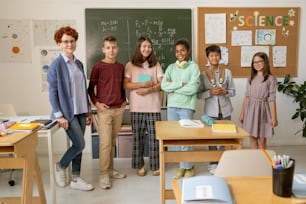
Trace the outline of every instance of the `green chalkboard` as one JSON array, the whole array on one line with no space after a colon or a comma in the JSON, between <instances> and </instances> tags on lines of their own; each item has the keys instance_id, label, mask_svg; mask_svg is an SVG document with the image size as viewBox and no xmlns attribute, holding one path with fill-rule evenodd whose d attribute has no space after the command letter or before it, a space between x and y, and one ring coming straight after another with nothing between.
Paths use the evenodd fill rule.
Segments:
<instances>
[{"instance_id":1,"label":"green chalkboard","mask_svg":"<svg viewBox=\"0 0 306 204\"><path fill-rule=\"evenodd\" d=\"M192 26L191 9L85 9L86 37L86 45L87 75L89 78L93 65L103 57L101 50L102 40L105 36L110 34L115 36L117 38L120 49L117 60L125 65L131 59L138 37L142 35L146 35L152 40L155 53L159 60L163 69L176 60L173 48L175 41L181 38L186 38L192 45Z\"/></svg>"}]
</instances>

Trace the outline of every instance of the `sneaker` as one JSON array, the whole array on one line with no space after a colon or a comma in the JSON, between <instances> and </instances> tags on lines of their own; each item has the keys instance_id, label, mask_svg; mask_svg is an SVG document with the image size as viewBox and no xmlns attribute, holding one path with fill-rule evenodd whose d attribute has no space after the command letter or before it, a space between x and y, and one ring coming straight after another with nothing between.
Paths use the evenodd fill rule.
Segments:
<instances>
[{"instance_id":1,"label":"sneaker","mask_svg":"<svg viewBox=\"0 0 306 204\"><path fill-rule=\"evenodd\" d=\"M174 179L178 179L184 177L185 173L185 169L183 168L179 168L175 173L173 177Z\"/></svg>"},{"instance_id":2,"label":"sneaker","mask_svg":"<svg viewBox=\"0 0 306 204\"><path fill-rule=\"evenodd\" d=\"M160 174L160 170L158 169L159 170L152 171L152 175L155 176L159 176Z\"/></svg>"},{"instance_id":3,"label":"sneaker","mask_svg":"<svg viewBox=\"0 0 306 204\"><path fill-rule=\"evenodd\" d=\"M185 171L185 175L184 175L186 178L195 176L195 171L193 166L191 169L186 169Z\"/></svg>"},{"instance_id":4,"label":"sneaker","mask_svg":"<svg viewBox=\"0 0 306 204\"><path fill-rule=\"evenodd\" d=\"M215 173L216 167L217 169L217 164L211 164L208 166L208 170L211 175L214 175Z\"/></svg>"},{"instance_id":5,"label":"sneaker","mask_svg":"<svg viewBox=\"0 0 306 204\"><path fill-rule=\"evenodd\" d=\"M122 179L126 177L126 174L120 172L116 170L113 170L111 177L117 179Z\"/></svg>"},{"instance_id":6,"label":"sneaker","mask_svg":"<svg viewBox=\"0 0 306 204\"><path fill-rule=\"evenodd\" d=\"M55 166L54 170L55 174L55 178L56 182L59 187L65 187L66 185L66 173L65 169L61 168L59 165L59 163L56 163Z\"/></svg>"},{"instance_id":7,"label":"sneaker","mask_svg":"<svg viewBox=\"0 0 306 204\"><path fill-rule=\"evenodd\" d=\"M70 188L83 191L90 191L94 189L93 185L90 184L83 180L82 178L78 177L76 179L71 181L70 184Z\"/></svg>"},{"instance_id":8,"label":"sneaker","mask_svg":"<svg viewBox=\"0 0 306 204\"><path fill-rule=\"evenodd\" d=\"M146 167L145 169L145 164L142 168L138 169L137 170L137 175L140 176L145 176L147 172Z\"/></svg>"},{"instance_id":9,"label":"sneaker","mask_svg":"<svg viewBox=\"0 0 306 204\"><path fill-rule=\"evenodd\" d=\"M110 179L108 174L104 174L106 175L100 175L99 182L99 184L100 188L104 189L107 190L105 189L110 189L111 187Z\"/></svg>"}]
</instances>

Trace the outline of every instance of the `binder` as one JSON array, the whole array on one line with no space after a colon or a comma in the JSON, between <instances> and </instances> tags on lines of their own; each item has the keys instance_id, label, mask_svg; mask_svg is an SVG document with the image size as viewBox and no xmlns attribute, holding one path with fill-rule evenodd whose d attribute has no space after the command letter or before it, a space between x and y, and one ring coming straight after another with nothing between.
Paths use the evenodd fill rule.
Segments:
<instances>
[{"instance_id":1,"label":"binder","mask_svg":"<svg viewBox=\"0 0 306 204\"><path fill-rule=\"evenodd\" d=\"M7 130L9 131L16 132L31 132L39 128L41 125L40 123L24 122L18 122L8 128Z\"/></svg>"}]
</instances>

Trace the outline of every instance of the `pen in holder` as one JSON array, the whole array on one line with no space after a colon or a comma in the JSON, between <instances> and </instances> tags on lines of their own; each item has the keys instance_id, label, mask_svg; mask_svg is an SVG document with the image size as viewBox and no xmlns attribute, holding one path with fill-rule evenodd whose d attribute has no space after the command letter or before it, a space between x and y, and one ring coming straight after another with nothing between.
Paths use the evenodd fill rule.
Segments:
<instances>
[{"instance_id":1,"label":"pen in holder","mask_svg":"<svg viewBox=\"0 0 306 204\"><path fill-rule=\"evenodd\" d=\"M206 115L204 115L201 117L202 121L204 121L207 125L211 126L215 123L214 119Z\"/></svg>"}]
</instances>

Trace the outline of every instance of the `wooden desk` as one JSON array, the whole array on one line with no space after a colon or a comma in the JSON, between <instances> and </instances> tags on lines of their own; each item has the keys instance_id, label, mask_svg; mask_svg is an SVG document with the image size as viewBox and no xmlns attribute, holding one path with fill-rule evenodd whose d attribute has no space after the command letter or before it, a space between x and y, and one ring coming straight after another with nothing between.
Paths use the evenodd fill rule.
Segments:
<instances>
[{"instance_id":1,"label":"wooden desk","mask_svg":"<svg viewBox=\"0 0 306 204\"><path fill-rule=\"evenodd\" d=\"M164 204L166 200L175 199L172 189L165 189L165 164L169 162L201 162L218 161L222 155L223 151L219 150L213 151L204 150L182 151L167 151L167 147L174 146L193 146L197 147L210 146L220 146L230 147L233 149L242 149L242 139L249 137L249 134L241 128L237 127L237 133L216 133L212 132L211 127L206 125L204 128L184 128L179 125L178 121L156 121L156 136L159 141L160 155L160 204ZM215 121L221 123L229 123L232 121Z\"/></svg>"},{"instance_id":2,"label":"wooden desk","mask_svg":"<svg viewBox=\"0 0 306 204\"><path fill-rule=\"evenodd\" d=\"M272 177L230 177L226 179L231 189L234 198L237 204L277 204L306 204L306 199L301 199L293 197L287 198L277 196L273 194L272 189ZM172 184L177 203L177 204L181 204L181 188L178 179L173 179Z\"/></svg>"},{"instance_id":3,"label":"wooden desk","mask_svg":"<svg viewBox=\"0 0 306 204\"><path fill-rule=\"evenodd\" d=\"M21 197L12 197L0 198L0 201L4 203L10 203L17 204L15 203L28 204L45 204L46 202L45 194L42 179L39 165L36 152L36 147L38 142L38 138L37 131L27 133L15 133L3 136L0 137L0 154L4 154L7 155L12 154L12 157L0 157L0 169L23 169L22 193ZM38 188L39 197L33 197L33 181L35 175Z\"/></svg>"},{"instance_id":4,"label":"wooden desk","mask_svg":"<svg viewBox=\"0 0 306 204\"><path fill-rule=\"evenodd\" d=\"M54 124L51 128L47 129L40 129L38 132L38 137L41 138L45 138L47 139L48 147L48 156L49 162L50 182L51 200L50 204L56 204L56 185L54 175L54 148L54 144L53 140L54 135L60 128L58 124ZM45 115L40 115L42 116L20 116L10 117L9 120L14 121L23 121L28 122L33 121L37 119L49 119L49 116ZM66 146L68 150L70 146L70 140L67 136L66 139ZM70 177L71 167L70 165L67 169L68 178Z\"/></svg>"}]
</instances>

